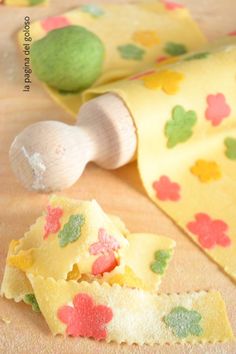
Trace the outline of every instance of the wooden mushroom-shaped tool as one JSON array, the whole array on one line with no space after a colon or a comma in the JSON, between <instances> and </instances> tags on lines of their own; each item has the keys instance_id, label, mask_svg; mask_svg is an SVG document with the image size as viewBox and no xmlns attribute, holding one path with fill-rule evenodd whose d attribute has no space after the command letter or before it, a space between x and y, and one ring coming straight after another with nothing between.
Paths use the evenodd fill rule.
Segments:
<instances>
[{"instance_id":1,"label":"wooden mushroom-shaped tool","mask_svg":"<svg viewBox=\"0 0 236 354\"><path fill-rule=\"evenodd\" d=\"M26 128L14 139L9 152L11 166L17 178L27 189L42 192L48 192L65 189L75 183L82 174L87 163L91 161L106 169L115 169L126 164L134 157L136 149L137 141L134 124L131 116L122 99L112 93L107 93L96 98L84 104L81 108L75 125L73 126L55 121L45 121L33 124Z\"/></svg>"}]
</instances>

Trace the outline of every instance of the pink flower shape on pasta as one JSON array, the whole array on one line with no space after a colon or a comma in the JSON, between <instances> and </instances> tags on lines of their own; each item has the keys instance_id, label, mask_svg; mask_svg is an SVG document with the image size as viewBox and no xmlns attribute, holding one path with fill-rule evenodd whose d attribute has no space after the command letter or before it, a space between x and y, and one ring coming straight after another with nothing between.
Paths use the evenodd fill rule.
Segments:
<instances>
[{"instance_id":1,"label":"pink flower shape on pasta","mask_svg":"<svg viewBox=\"0 0 236 354\"><path fill-rule=\"evenodd\" d=\"M187 227L190 232L197 236L200 244L204 248L211 249L218 245L225 247L229 246L231 243L231 241L227 234L228 229L228 225L224 221L220 220L214 220L208 215L203 213L199 213L195 215L196 221L191 222L187 224Z\"/></svg>"},{"instance_id":2,"label":"pink flower shape on pasta","mask_svg":"<svg viewBox=\"0 0 236 354\"><path fill-rule=\"evenodd\" d=\"M111 272L118 264L118 262L113 251L109 252L109 253L102 255L95 260L92 266L92 273L94 276L101 275L106 272Z\"/></svg>"},{"instance_id":3,"label":"pink flower shape on pasta","mask_svg":"<svg viewBox=\"0 0 236 354\"><path fill-rule=\"evenodd\" d=\"M49 205L47 208L46 222L44 226L44 231L45 231L44 235L44 239L47 239L50 233L55 233L59 231L61 226L60 221L60 219L63 214L63 210L59 207L54 208Z\"/></svg>"},{"instance_id":4,"label":"pink flower shape on pasta","mask_svg":"<svg viewBox=\"0 0 236 354\"><path fill-rule=\"evenodd\" d=\"M231 110L229 106L226 102L225 96L221 93L219 93L215 95L209 95L207 96L207 100L208 106L205 112L205 116L207 120L211 121L212 125L214 126L218 126L222 121L224 119L230 115Z\"/></svg>"},{"instance_id":5,"label":"pink flower shape on pasta","mask_svg":"<svg viewBox=\"0 0 236 354\"><path fill-rule=\"evenodd\" d=\"M89 250L90 254L95 255L102 253L103 254L110 251L114 250L114 251L120 248L120 246L118 242L113 236L109 236L105 229L101 228L100 228L98 232L98 238L99 242L94 243L90 246Z\"/></svg>"},{"instance_id":6,"label":"pink flower shape on pasta","mask_svg":"<svg viewBox=\"0 0 236 354\"><path fill-rule=\"evenodd\" d=\"M171 11L174 10L181 8L185 8L184 7L182 4L176 3L172 1L162 0L162 2L165 6L166 9Z\"/></svg>"},{"instance_id":7,"label":"pink flower shape on pasta","mask_svg":"<svg viewBox=\"0 0 236 354\"><path fill-rule=\"evenodd\" d=\"M234 31L233 31L227 34L230 36L236 36L236 30Z\"/></svg>"},{"instance_id":8,"label":"pink flower shape on pasta","mask_svg":"<svg viewBox=\"0 0 236 354\"><path fill-rule=\"evenodd\" d=\"M153 187L156 192L156 196L159 200L164 201L169 201L167 200L174 201L178 201L180 198L180 185L177 183L173 182L166 176L161 176L159 180L154 182L153 185Z\"/></svg>"},{"instance_id":9,"label":"pink flower shape on pasta","mask_svg":"<svg viewBox=\"0 0 236 354\"><path fill-rule=\"evenodd\" d=\"M76 337L82 336L83 337L91 337L97 340L106 339L107 333L106 324L110 322L113 318L113 314L112 309L104 305L95 305L92 297L85 293L80 293L75 296L73 300L74 307L70 306L62 306L58 311L57 315L60 320L67 325L66 334Z\"/></svg>"},{"instance_id":10,"label":"pink flower shape on pasta","mask_svg":"<svg viewBox=\"0 0 236 354\"><path fill-rule=\"evenodd\" d=\"M51 17L44 19L46 20L41 21L41 24L44 30L48 32L52 30L62 28L70 25L70 23L68 19L66 17L62 16L57 16L59 17Z\"/></svg>"}]
</instances>

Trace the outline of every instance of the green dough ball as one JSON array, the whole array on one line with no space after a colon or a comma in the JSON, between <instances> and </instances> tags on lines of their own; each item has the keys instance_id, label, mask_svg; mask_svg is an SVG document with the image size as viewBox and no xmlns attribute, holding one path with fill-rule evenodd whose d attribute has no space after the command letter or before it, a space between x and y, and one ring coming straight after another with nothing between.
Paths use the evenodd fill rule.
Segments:
<instances>
[{"instance_id":1,"label":"green dough ball","mask_svg":"<svg viewBox=\"0 0 236 354\"><path fill-rule=\"evenodd\" d=\"M33 72L40 80L57 89L64 91L79 91L87 88L96 81L102 71L105 52L104 47L100 39L94 34L82 27L78 26L70 26L51 31L43 38L33 43L31 47L31 60Z\"/></svg>"}]
</instances>

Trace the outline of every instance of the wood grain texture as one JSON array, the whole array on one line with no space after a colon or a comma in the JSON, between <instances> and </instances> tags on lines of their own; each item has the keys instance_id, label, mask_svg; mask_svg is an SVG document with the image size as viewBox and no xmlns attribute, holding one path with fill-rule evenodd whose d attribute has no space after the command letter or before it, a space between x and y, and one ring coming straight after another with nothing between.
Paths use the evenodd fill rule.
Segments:
<instances>
[{"instance_id":1,"label":"wood grain texture","mask_svg":"<svg viewBox=\"0 0 236 354\"><path fill-rule=\"evenodd\" d=\"M2 278L8 245L12 238L19 238L35 220L47 202L47 196L28 192L19 185L10 170L8 159L8 150L14 136L29 124L43 120L60 120L67 123L73 123L72 119L49 98L40 85L35 81L29 94L22 92L23 82L22 58L20 58L15 41L15 33L22 25L24 16L29 15L32 20L46 16L58 14L77 5L83 1L71 0L63 1L53 0L48 8L21 9L15 8L0 7L0 46L1 50L0 67L0 229L0 281ZM164 292L182 292L203 289L217 288L221 292L225 300L232 326L236 334L236 320L235 309L236 285L185 236L146 196L138 176L135 163L112 172L103 170L93 165L89 166L77 184L62 194L72 197L84 199L95 198L107 212L120 215L124 220L131 231L159 233L173 237L177 242L177 248L172 262L159 291ZM74 354L142 353L147 354L159 353L164 354L172 353L179 354L232 354L236 353L236 347L234 343L200 345L191 346L185 345L144 347L99 343L86 339L64 339L60 337L52 337L45 322L41 316L33 312L23 303L19 304L0 298L0 316L11 320L11 324L6 324L0 320L0 353L13 354L13 353ZM236 2L232 0L189 0L181 1L188 6L209 38L213 38L236 29Z\"/></svg>"}]
</instances>

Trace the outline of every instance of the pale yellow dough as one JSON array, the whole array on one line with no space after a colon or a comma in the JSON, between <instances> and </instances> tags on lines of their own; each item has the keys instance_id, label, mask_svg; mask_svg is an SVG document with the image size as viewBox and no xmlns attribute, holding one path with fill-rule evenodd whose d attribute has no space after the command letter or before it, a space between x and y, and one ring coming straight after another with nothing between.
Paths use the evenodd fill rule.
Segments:
<instances>
[{"instance_id":1,"label":"pale yellow dough","mask_svg":"<svg viewBox=\"0 0 236 354\"><path fill-rule=\"evenodd\" d=\"M235 158L233 153L236 148L236 127L235 123L236 111L236 79L235 72L236 50L236 38L226 38L218 43L207 46L200 51L180 57L176 62L152 68L155 74L141 77L136 80L123 80L98 88L91 89L84 93L85 101L104 93L113 92L123 99L130 111L137 129L138 139L138 149L137 156L139 172L145 188L150 198L168 215L231 277L236 281L236 222L235 213L236 197ZM166 132L167 123L171 123L175 106L181 106L185 112L195 112L196 121L186 141L177 143L174 147L169 148ZM179 199L174 201L170 199L164 200L157 196L154 184L164 176L168 176L170 187L177 184L179 191ZM211 108L212 122L207 116L208 102L209 96L216 101L215 105L224 102L224 112L220 121L215 124L214 117L218 115L219 107ZM207 214L208 221L203 235L204 228L199 224L196 233L190 231L188 224L195 222L198 214ZM210 166L207 171L199 168L199 176L193 172L198 161L203 161ZM226 139L233 139L235 146L232 150L232 158L227 157ZM204 239L213 239L212 246L203 245ZM229 243L221 245L220 238L229 238ZM220 225L216 232L212 223L219 221ZM209 176L205 182L201 180L200 175ZM197 58L200 53L207 53L206 57ZM195 54L196 59L188 60ZM211 170L213 165L216 170ZM176 91L172 92L173 86Z\"/></svg>"},{"instance_id":2,"label":"pale yellow dough","mask_svg":"<svg viewBox=\"0 0 236 354\"><path fill-rule=\"evenodd\" d=\"M42 216L38 218L35 224L31 226L29 231L18 241L13 240L8 252L7 261L1 292L8 298L12 298L18 301L22 300L25 294L32 293L32 288L26 276L26 273L66 280L74 265L78 264L80 276L84 276L91 280L96 279L91 274L91 266L97 256L89 254L89 246L93 243L97 241L97 230L102 226L119 241L121 247L118 251L120 266L116 267L111 273L106 273L101 277L97 277L99 281L104 282L108 281L107 279L115 274L123 274L125 266L129 266L133 270L134 276L145 284L143 288L152 291L158 290L163 275L152 272L150 267L154 259L154 253L160 249L169 249L172 255L175 246L175 242L169 238L152 234L131 234L127 229L124 223L119 217L112 215L106 215L95 201L89 202L82 202L77 200L56 196L52 196L48 202L51 207L61 207L63 210L63 215L61 219L61 229L71 214L82 213L86 215L87 225L79 239L66 247L60 248L57 235L58 233L49 235L47 240L43 238L46 213L44 212Z\"/></svg>"},{"instance_id":3,"label":"pale yellow dough","mask_svg":"<svg viewBox=\"0 0 236 354\"><path fill-rule=\"evenodd\" d=\"M95 33L102 41L105 47L106 55L102 73L100 77L93 86L95 87L112 81L121 79L139 71L156 62L157 58L170 55L165 52L166 43L171 42L184 45L187 51L195 50L206 43L206 39L199 29L197 24L193 21L187 9L181 8L174 11L168 11L163 3L158 1L141 1L136 4L113 4L105 3L95 5L99 9L98 16L94 16L82 7L80 7L66 13L53 17L59 17L59 24L76 25L82 26ZM45 88L56 102L61 105L73 115L77 115L80 106L82 102L81 97L81 93L67 94L58 91L44 84ZM50 21L50 29L59 28L57 19L54 26L54 18L42 20L31 23L31 34L33 41L40 39L46 35L45 22ZM135 59L131 58L124 58L121 54L119 48L128 45L136 46L144 54ZM145 44L142 39L149 32L155 45L150 46ZM22 45L23 37L22 31L20 31L18 37L20 46Z\"/></svg>"},{"instance_id":4,"label":"pale yellow dough","mask_svg":"<svg viewBox=\"0 0 236 354\"><path fill-rule=\"evenodd\" d=\"M212 291L206 292L202 291L185 294L159 295L155 295L141 290L124 288L117 286L110 286L106 284L100 285L96 282L90 283L83 282L79 283L73 281L65 282L64 280L44 279L40 276L36 277L29 275L30 281L42 312L51 330L55 334L65 334L66 326L58 319L57 314L58 309L62 306L71 304L75 295L79 293L85 293L91 295L97 304L102 304L112 308L113 314L113 318L107 326L108 335L106 340L121 343L153 344L158 343L160 344L182 342L180 343L189 342L193 343L200 342L212 342L229 340L234 337L227 318L225 306L221 296L218 291ZM182 306L190 310L198 311L203 316L201 324L204 335L197 337L191 335L184 339L177 338L172 332L170 328L165 325L162 319L166 315L177 306ZM47 295L47 300L45 297L45 291Z\"/></svg>"},{"instance_id":5,"label":"pale yellow dough","mask_svg":"<svg viewBox=\"0 0 236 354\"><path fill-rule=\"evenodd\" d=\"M21 240L11 242L3 282L1 288L1 295L16 301L25 300L26 295L34 298L51 330L55 334L66 334L66 326L58 316L58 310L65 306L72 306L75 295L88 294L95 307L101 305L108 311L112 311L112 317L106 327L105 341L111 341L144 344L186 342L214 342L232 339L233 335L227 317L224 303L219 293L215 291L185 294L161 295L155 294L171 258L176 243L169 238L152 234L137 233L131 234L119 218L106 215L95 201L85 202L56 196L52 196L49 201L50 210L57 208L64 211L60 215L60 224L58 230L50 233L45 239L45 223L48 222L47 214L43 213ZM119 241L120 248L114 251L120 263L112 270L96 277L92 273L92 262L96 257L91 254L91 245L97 245L98 239L98 231L101 227L108 230L108 235ZM188 334L183 338L178 337L172 328L166 324L164 317L169 315L180 306L192 316L197 313L201 333L197 335ZM83 214L85 221L80 230L80 237L63 247L59 246L59 233L72 215L79 214ZM96 321L89 312L89 321ZM102 252L98 257L104 257Z\"/></svg>"}]
</instances>

